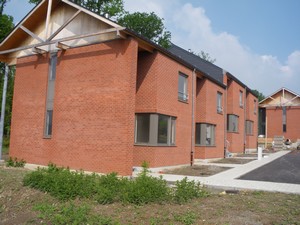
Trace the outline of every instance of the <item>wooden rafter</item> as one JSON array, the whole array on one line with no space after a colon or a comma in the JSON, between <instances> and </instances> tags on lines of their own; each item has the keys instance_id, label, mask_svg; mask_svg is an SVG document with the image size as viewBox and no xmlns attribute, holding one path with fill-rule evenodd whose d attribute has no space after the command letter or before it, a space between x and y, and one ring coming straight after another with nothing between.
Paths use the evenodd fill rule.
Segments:
<instances>
[{"instance_id":1,"label":"wooden rafter","mask_svg":"<svg viewBox=\"0 0 300 225\"><path fill-rule=\"evenodd\" d=\"M40 42L44 42L44 40L39 37L28 29L22 25L21 24L20 28L32 37Z\"/></svg>"},{"instance_id":2,"label":"wooden rafter","mask_svg":"<svg viewBox=\"0 0 300 225\"><path fill-rule=\"evenodd\" d=\"M45 46L61 42L64 42L73 40L80 39L93 36L101 35L103 34L117 32L118 30L120 31L126 29L124 28L110 28L94 33L88 34L76 35L59 39L55 40L47 41L40 43L35 44L21 47L11 49L2 51L0 51L0 55L24 50L28 49L37 48L43 46Z\"/></svg>"},{"instance_id":3,"label":"wooden rafter","mask_svg":"<svg viewBox=\"0 0 300 225\"><path fill-rule=\"evenodd\" d=\"M60 42L59 42L57 43L56 44L56 48L63 49L61 50L66 50L71 47L67 45Z\"/></svg>"},{"instance_id":4,"label":"wooden rafter","mask_svg":"<svg viewBox=\"0 0 300 225\"><path fill-rule=\"evenodd\" d=\"M82 10L79 10L69 19L61 26L60 27L60 28L53 33L46 41L50 41L51 40L60 32L70 23L76 18L81 11Z\"/></svg>"}]
</instances>

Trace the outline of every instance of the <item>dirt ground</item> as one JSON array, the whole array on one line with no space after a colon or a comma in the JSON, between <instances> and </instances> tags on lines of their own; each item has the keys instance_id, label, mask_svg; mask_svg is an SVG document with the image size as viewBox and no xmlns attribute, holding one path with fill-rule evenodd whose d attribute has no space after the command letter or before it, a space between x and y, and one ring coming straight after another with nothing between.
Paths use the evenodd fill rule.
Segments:
<instances>
[{"instance_id":1,"label":"dirt ground","mask_svg":"<svg viewBox=\"0 0 300 225\"><path fill-rule=\"evenodd\" d=\"M104 205L100 205L87 199L79 199L67 202L60 202L47 194L21 185L24 175L29 172L24 169L16 169L6 168L2 166L0 169L0 225L23 224L51 224L34 209L37 205L49 205L59 207L70 202L77 207L84 205L89 205L92 209L91 213L99 215L108 216L119 223L108 223L111 224L149 224L153 225L158 224L240 224L299 224L300 218L300 195L292 195L276 193L258 192L240 192L237 194L220 194L221 191L214 191L209 197L198 199L182 205L172 204L152 204L141 206L116 204Z\"/></svg>"},{"instance_id":2,"label":"dirt ground","mask_svg":"<svg viewBox=\"0 0 300 225\"><path fill-rule=\"evenodd\" d=\"M234 157L232 158L226 158L214 161L213 162L213 163L217 163L232 164L245 164L250 162L256 159L239 158L234 158Z\"/></svg>"},{"instance_id":3,"label":"dirt ground","mask_svg":"<svg viewBox=\"0 0 300 225\"><path fill-rule=\"evenodd\" d=\"M162 171L162 173L169 174L183 175L190 176L204 176L204 177L213 175L229 169L231 169L227 167L223 167L208 165L196 165L192 166L187 166L174 169L171 169Z\"/></svg>"}]
</instances>

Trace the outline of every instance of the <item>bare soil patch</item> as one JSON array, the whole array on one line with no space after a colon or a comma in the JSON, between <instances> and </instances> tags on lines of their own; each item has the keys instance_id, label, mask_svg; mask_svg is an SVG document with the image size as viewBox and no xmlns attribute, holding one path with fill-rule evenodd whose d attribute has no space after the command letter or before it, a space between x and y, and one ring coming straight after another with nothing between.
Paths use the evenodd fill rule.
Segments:
<instances>
[{"instance_id":1,"label":"bare soil patch","mask_svg":"<svg viewBox=\"0 0 300 225\"><path fill-rule=\"evenodd\" d=\"M193 166L187 166L174 169L164 170L163 173L168 174L184 175L189 176L205 176L203 177L211 176L226 170L231 169L227 167L212 166L208 165L195 165Z\"/></svg>"},{"instance_id":2,"label":"bare soil patch","mask_svg":"<svg viewBox=\"0 0 300 225\"><path fill-rule=\"evenodd\" d=\"M236 158L223 158L225 159L216 160L218 161L213 161L213 163L217 163L232 164L245 164L250 162L256 159L252 159Z\"/></svg>"},{"instance_id":3,"label":"bare soil patch","mask_svg":"<svg viewBox=\"0 0 300 225\"><path fill-rule=\"evenodd\" d=\"M209 197L198 199L182 205L174 204L151 204L139 206L133 205L126 205L119 203L115 204L101 205L93 201L86 199L78 199L71 201L61 202L45 193L26 187L22 186L22 180L24 176L28 171L24 169L13 169L0 167L0 225L9 224L52 224L46 219L41 217L39 212L34 210L37 205L48 206L63 207L67 204L73 204L75 208L87 205L91 208L90 214L112 218L113 222L100 224L120 224L124 225L147 224L158 224L167 225L172 224L176 225L185 224L241 224L299 224L300 218L300 195L262 192L240 192L237 194L226 194L212 193Z\"/></svg>"}]
</instances>

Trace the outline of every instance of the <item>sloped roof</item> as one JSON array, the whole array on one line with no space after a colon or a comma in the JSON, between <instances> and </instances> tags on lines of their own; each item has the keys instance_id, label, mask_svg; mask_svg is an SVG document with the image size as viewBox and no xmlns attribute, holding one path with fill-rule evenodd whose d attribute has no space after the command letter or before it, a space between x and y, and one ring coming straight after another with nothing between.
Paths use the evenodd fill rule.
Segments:
<instances>
[{"instance_id":1,"label":"sloped roof","mask_svg":"<svg viewBox=\"0 0 300 225\"><path fill-rule=\"evenodd\" d=\"M185 61L194 66L194 68L204 73L210 78L218 82L218 83L223 85L223 69L201 58L190 52L185 50L174 44L172 44L168 51Z\"/></svg>"},{"instance_id":2,"label":"sloped roof","mask_svg":"<svg viewBox=\"0 0 300 225\"><path fill-rule=\"evenodd\" d=\"M266 98L259 102L260 107L265 107L284 106L300 106L300 95L284 87L280 89L268 96Z\"/></svg>"}]
</instances>

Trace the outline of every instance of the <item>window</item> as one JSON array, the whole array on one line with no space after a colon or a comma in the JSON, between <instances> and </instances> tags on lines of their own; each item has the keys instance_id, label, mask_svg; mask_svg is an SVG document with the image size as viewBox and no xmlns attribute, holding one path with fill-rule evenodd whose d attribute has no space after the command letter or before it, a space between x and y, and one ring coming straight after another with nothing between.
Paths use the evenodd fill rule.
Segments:
<instances>
[{"instance_id":1,"label":"window","mask_svg":"<svg viewBox=\"0 0 300 225\"><path fill-rule=\"evenodd\" d=\"M239 103L240 107L243 107L243 91L240 91L239 96Z\"/></svg>"},{"instance_id":2,"label":"window","mask_svg":"<svg viewBox=\"0 0 300 225\"><path fill-rule=\"evenodd\" d=\"M215 128L216 126L212 124L198 123L196 125L196 145L207 146L215 146Z\"/></svg>"},{"instance_id":3,"label":"window","mask_svg":"<svg viewBox=\"0 0 300 225\"><path fill-rule=\"evenodd\" d=\"M57 53L55 52L56 53L51 53L50 58L49 73L49 80L55 80L56 76L56 72L57 58Z\"/></svg>"},{"instance_id":4,"label":"window","mask_svg":"<svg viewBox=\"0 0 300 225\"><path fill-rule=\"evenodd\" d=\"M146 114L140 113L142 114L136 114L135 137L135 144L155 145L175 145L176 122L176 118L170 116L158 114Z\"/></svg>"},{"instance_id":5,"label":"window","mask_svg":"<svg viewBox=\"0 0 300 225\"><path fill-rule=\"evenodd\" d=\"M247 120L246 123L246 135L253 135L253 123L254 125L253 121L251 121Z\"/></svg>"},{"instance_id":6,"label":"window","mask_svg":"<svg viewBox=\"0 0 300 225\"><path fill-rule=\"evenodd\" d=\"M287 132L286 117L286 107L284 107L286 106L282 107L282 113L283 111L282 117L283 131L283 132Z\"/></svg>"},{"instance_id":7,"label":"window","mask_svg":"<svg viewBox=\"0 0 300 225\"><path fill-rule=\"evenodd\" d=\"M179 73L178 86L178 99L182 101L187 101L188 99L187 82L187 76L181 73Z\"/></svg>"},{"instance_id":8,"label":"window","mask_svg":"<svg viewBox=\"0 0 300 225\"><path fill-rule=\"evenodd\" d=\"M236 115L230 114L227 117L227 131L230 132L238 132L238 118L240 118Z\"/></svg>"},{"instance_id":9,"label":"window","mask_svg":"<svg viewBox=\"0 0 300 225\"><path fill-rule=\"evenodd\" d=\"M223 112L222 101L222 93L218 92L217 93L217 111L218 113L222 113Z\"/></svg>"},{"instance_id":10,"label":"window","mask_svg":"<svg viewBox=\"0 0 300 225\"><path fill-rule=\"evenodd\" d=\"M45 136L48 137L52 135L52 124L53 114L53 110L47 110L46 117L46 123Z\"/></svg>"},{"instance_id":11,"label":"window","mask_svg":"<svg viewBox=\"0 0 300 225\"><path fill-rule=\"evenodd\" d=\"M57 52L52 52L50 55L49 65L48 74L48 83L47 90L46 109L46 115L44 132L44 136L47 138L51 138L52 133L52 129L53 105L54 101L55 85L56 74L57 58Z\"/></svg>"},{"instance_id":12,"label":"window","mask_svg":"<svg viewBox=\"0 0 300 225\"><path fill-rule=\"evenodd\" d=\"M140 114L136 115L136 133L135 142L138 143L147 143L149 142L149 138L150 122L150 114Z\"/></svg>"},{"instance_id":13,"label":"window","mask_svg":"<svg viewBox=\"0 0 300 225\"><path fill-rule=\"evenodd\" d=\"M257 112L257 102L258 101L254 100L254 114L258 113Z\"/></svg>"}]
</instances>

